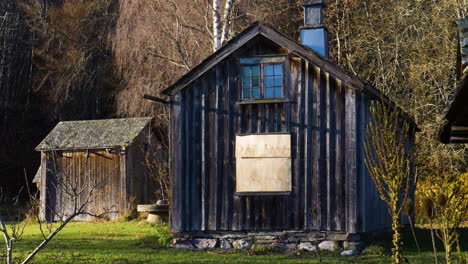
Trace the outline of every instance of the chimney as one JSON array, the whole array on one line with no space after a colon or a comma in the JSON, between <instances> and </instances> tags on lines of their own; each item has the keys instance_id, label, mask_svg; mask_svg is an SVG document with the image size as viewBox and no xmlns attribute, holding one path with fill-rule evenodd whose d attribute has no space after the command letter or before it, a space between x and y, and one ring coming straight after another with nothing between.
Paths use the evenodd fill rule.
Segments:
<instances>
[{"instance_id":1,"label":"chimney","mask_svg":"<svg viewBox=\"0 0 468 264\"><path fill-rule=\"evenodd\" d=\"M302 5L304 8L304 26L301 27L301 43L306 46L312 49L323 56L328 57L329 53L328 46L328 31L323 24L323 9L325 5L324 0L316 0L312 1L303 2Z\"/></svg>"}]
</instances>

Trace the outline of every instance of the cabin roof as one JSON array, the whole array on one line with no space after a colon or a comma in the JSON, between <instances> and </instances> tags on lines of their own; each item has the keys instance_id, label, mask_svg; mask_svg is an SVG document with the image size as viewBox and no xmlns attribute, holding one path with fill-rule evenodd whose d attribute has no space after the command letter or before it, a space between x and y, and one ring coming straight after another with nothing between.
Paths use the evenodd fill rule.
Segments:
<instances>
[{"instance_id":1,"label":"cabin roof","mask_svg":"<svg viewBox=\"0 0 468 264\"><path fill-rule=\"evenodd\" d=\"M369 83L352 73L344 69L329 59L321 55L309 48L295 41L286 35L267 24L261 21L257 21L228 42L228 43L209 56L170 86L161 92L171 97L184 88L231 54L240 48L254 38L260 35L267 38L280 46L289 50L296 55L308 61L312 62L320 68L325 70L331 75L341 80L354 88L362 91L376 98L382 98L384 102L395 108L419 131L417 125L411 117L377 89Z\"/></svg>"},{"instance_id":2,"label":"cabin roof","mask_svg":"<svg viewBox=\"0 0 468 264\"><path fill-rule=\"evenodd\" d=\"M35 149L38 151L63 150L74 150L97 149L122 147L131 145L135 139L148 124L152 118L146 117L144 118L133 118L113 119L59 122L54 128Z\"/></svg>"},{"instance_id":3,"label":"cabin roof","mask_svg":"<svg viewBox=\"0 0 468 264\"><path fill-rule=\"evenodd\" d=\"M443 143L468 143L468 104L467 106L468 98L468 71L462 78L456 90L454 99L450 104L446 112L445 117L444 123L441 128L439 132L439 140Z\"/></svg>"}]
</instances>

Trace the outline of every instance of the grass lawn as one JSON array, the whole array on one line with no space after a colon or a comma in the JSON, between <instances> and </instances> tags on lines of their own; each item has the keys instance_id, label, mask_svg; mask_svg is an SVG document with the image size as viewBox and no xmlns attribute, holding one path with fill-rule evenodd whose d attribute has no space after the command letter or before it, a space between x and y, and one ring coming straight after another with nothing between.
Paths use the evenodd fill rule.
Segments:
<instances>
[{"instance_id":1,"label":"grass lawn","mask_svg":"<svg viewBox=\"0 0 468 264\"><path fill-rule=\"evenodd\" d=\"M302 254L272 253L264 255L257 255L251 256L245 253L212 252L200 251L190 251L157 247L157 235L155 226L142 221L143 222L107 222L97 223L75 222L71 223L63 230L34 258L33 263L145 263L390 263L390 256L363 255L348 257L341 257L338 253ZM433 263L433 257L431 253L431 243L429 233L425 230L418 230L418 236L423 248L423 256L420 260L409 233L406 229L404 233L405 247L404 256L408 258L411 263ZM15 244L15 257L16 262L25 257L40 241L41 237L38 225L32 224L27 226L22 240ZM465 258L468 245L465 233L462 237L462 242ZM391 241L379 241L381 245L388 246ZM440 248L440 259L444 257Z\"/></svg>"}]
</instances>

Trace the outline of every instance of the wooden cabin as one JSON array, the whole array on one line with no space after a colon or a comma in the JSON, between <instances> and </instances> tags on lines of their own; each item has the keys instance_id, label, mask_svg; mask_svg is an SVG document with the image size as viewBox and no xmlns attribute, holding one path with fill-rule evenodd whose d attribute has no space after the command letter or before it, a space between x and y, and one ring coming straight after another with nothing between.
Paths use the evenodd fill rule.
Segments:
<instances>
[{"instance_id":1,"label":"wooden cabin","mask_svg":"<svg viewBox=\"0 0 468 264\"><path fill-rule=\"evenodd\" d=\"M390 227L391 223L387 207L381 200L364 163L364 150L365 128L369 118L369 107L372 100L382 98L386 104L394 105L374 87L328 59L327 32L322 23L322 1L305 2L305 26L301 28L302 45L263 22L256 22L203 61L162 93L171 97L171 167L172 187L171 214L172 230L181 238L217 237L217 234L239 235L254 232L290 232L304 238L304 233L318 235L327 233L330 240L348 240L350 235ZM396 110L416 129L416 124L396 106ZM345 234L338 238L332 234Z\"/></svg>"},{"instance_id":2,"label":"wooden cabin","mask_svg":"<svg viewBox=\"0 0 468 264\"><path fill-rule=\"evenodd\" d=\"M468 143L468 67L468 17L458 20L459 38L459 48L457 65L458 71L459 83L456 89L454 98L450 104L445 115L444 122L440 129L439 136L439 140L443 143Z\"/></svg>"},{"instance_id":3,"label":"wooden cabin","mask_svg":"<svg viewBox=\"0 0 468 264\"><path fill-rule=\"evenodd\" d=\"M153 191L147 168L144 163L144 156L148 148L153 144L151 140L150 125L151 118L127 118L123 119L116 119L60 122L35 149L41 152L41 165L34 181L38 183L42 208L41 213L42 218L49 221L61 219L73 212L74 201L77 197L77 204L83 204L92 188L96 189L84 211L96 215L106 213L105 218L116 219L126 214L138 203L146 203L153 199ZM94 218L90 215L79 215L74 220L89 220Z\"/></svg>"}]
</instances>

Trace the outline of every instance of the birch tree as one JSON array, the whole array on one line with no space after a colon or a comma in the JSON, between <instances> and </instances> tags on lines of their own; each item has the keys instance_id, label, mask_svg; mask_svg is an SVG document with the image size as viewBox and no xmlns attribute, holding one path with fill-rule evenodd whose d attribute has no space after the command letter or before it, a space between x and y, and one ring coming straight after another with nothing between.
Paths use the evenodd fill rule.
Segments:
<instances>
[{"instance_id":1,"label":"birch tree","mask_svg":"<svg viewBox=\"0 0 468 264\"><path fill-rule=\"evenodd\" d=\"M235 0L225 0L225 5L222 13L220 9L221 0L213 0L212 6L213 10L213 50L216 51L228 40L232 13L232 8Z\"/></svg>"}]
</instances>

